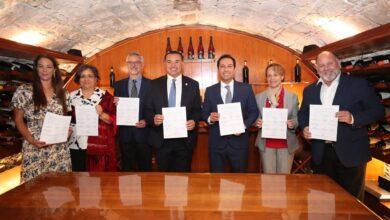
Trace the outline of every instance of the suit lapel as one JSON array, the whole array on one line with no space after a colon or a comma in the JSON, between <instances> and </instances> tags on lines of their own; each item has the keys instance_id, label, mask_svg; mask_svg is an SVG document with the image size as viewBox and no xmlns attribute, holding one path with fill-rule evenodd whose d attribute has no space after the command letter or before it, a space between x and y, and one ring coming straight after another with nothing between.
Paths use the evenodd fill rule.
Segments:
<instances>
[{"instance_id":1,"label":"suit lapel","mask_svg":"<svg viewBox=\"0 0 390 220\"><path fill-rule=\"evenodd\" d=\"M180 106L186 106L184 102L185 102L185 99L186 101L189 93L188 88L189 90L189 84L186 77L182 75L182 86L181 101Z\"/></svg>"},{"instance_id":2,"label":"suit lapel","mask_svg":"<svg viewBox=\"0 0 390 220\"><path fill-rule=\"evenodd\" d=\"M143 76L141 80L140 89L139 96L138 96L140 99L143 98L146 91L145 84L145 79Z\"/></svg>"},{"instance_id":3,"label":"suit lapel","mask_svg":"<svg viewBox=\"0 0 390 220\"><path fill-rule=\"evenodd\" d=\"M237 81L233 81L233 88L234 88L233 92L232 103L234 103L237 99L237 98L239 95L239 91L238 87L239 87L238 83L235 82Z\"/></svg>"},{"instance_id":4,"label":"suit lapel","mask_svg":"<svg viewBox=\"0 0 390 220\"><path fill-rule=\"evenodd\" d=\"M163 107L168 107L168 102L167 87L167 83L168 77L166 76L165 75L161 81L162 85L161 86L162 90L161 92L163 100Z\"/></svg>"},{"instance_id":5,"label":"suit lapel","mask_svg":"<svg viewBox=\"0 0 390 220\"><path fill-rule=\"evenodd\" d=\"M220 81L217 85L217 88L216 88L218 92L214 94L218 95L216 96L218 97L215 97L217 101L217 104L224 104L224 101L221 96L222 93L221 88L222 90L221 85Z\"/></svg>"},{"instance_id":6,"label":"suit lapel","mask_svg":"<svg viewBox=\"0 0 390 220\"><path fill-rule=\"evenodd\" d=\"M345 82L345 78L342 74L341 72L340 75L341 73L338 86L334 97L333 102L332 104L335 105L339 105L343 102L341 102L342 96L342 94L345 94L346 83Z\"/></svg>"},{"instance_id":7,"label":"suit lapel","mask_svg":"<svg viewBox=\"0 0 390 220\"><path fill-rule=\"evenodd\" d=\"M322 84L318 84L318 80L317 82L314 89L314 95L313 93L315 100L313 101L316 101L312 104L322 104L320 95L321 91Z\"/></svg>"},{"instance_id":8,"label":"suit lapel","mask_svg":"<svg viewBox=\"0 0 390 220\"><path fill-rule=\"evenodd\" d=\"M129 76L124 82L122 85L122 88L124 92L124 97L130 97L129 90Z\"/></svg>"}]
</instances>

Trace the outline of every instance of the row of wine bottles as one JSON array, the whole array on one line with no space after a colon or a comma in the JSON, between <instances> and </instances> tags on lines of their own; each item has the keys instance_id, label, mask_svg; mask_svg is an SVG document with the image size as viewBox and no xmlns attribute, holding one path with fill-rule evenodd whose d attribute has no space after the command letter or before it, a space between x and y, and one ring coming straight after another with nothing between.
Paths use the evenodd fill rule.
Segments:
<instances>
[{"instance_id":1,"label":"row of wine bottles","mask_svg":"<svg viewBox=\"0 0 390 220\"><path fill-rule=\"evenodd\" d=\"M297 82L301 82L301 68L299 63L299 59L297 59L296 62L296 64L294 68L294 81ZM244 66L242 70L243 82L245 83L249 83L249 67L247 66L247 62L245 59L244 64ZM110 69L109 79L110 77L110 86L113 87L113 85L115 82L115 74L112 66ZM268 64L272 64L273 63L272 59L270 60L269 60ZM180 42L181 42L181 38L180 37L179 41ZM212 39L211 37L211 41L212 43ZM180 46L181 44L179 43L179 45Z\"/></svg>"},{"instance_id":2,"label":"row of wine bottles","mask_svg":"<svg viewBox=\"0 0 390 220\"><path fill-rule=\"evenodd\" d=\"M294 68L294 81L297 82L301 82L301 67L299 63L299 59L297 59L296 62L296 64ZM242 75L244 84L245 83L249 83L249 69L247 65L247 61L245 59L244 62L244 66L242 70ZM268 63L268 65L272 64L273 62L271 58Z\"/></svg>"},{"instance_id":3,"label":"row of wine bottles","mask_svg":"<svg viewBox=\"0 0 390 220\"><path fill-rule=\"evenodd\" d=\"M207 58L210 59L214 59L215 57L215 48L213 42L213 38L214 37L210 36L209 44L207 52ZM205 59L205 54L202 37L200 35L199 40L197 52L197 59ZM187 59L195 59L195 53L192 40L192 37L190 37L189 44L187 52ZM177 51L184 55L184 51L182 43L182 39L183 38L179 37L179 41L177 49ZM172 49L171 44L170 37L167 38L166 53L168 53L173 50Z\"/></svg>"}]
</instances>

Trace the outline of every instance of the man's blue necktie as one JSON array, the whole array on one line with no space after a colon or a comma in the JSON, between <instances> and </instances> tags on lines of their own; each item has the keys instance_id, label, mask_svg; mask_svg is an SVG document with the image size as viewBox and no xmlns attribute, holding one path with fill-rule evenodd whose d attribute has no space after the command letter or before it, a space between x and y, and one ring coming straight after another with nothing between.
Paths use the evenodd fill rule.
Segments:
<instances>
[{"instance_id":1,"label":"man's blue necktie","mask_svg":"<svg viewBox=\"0 0 390 220\"><path fill-rule=\"evenodd\" d=\"M168 106L171 107L176 107L176 87L175 83L176 79L172 79L172 81L169 94L168 102Z\"/></svg>"}]
</instances>

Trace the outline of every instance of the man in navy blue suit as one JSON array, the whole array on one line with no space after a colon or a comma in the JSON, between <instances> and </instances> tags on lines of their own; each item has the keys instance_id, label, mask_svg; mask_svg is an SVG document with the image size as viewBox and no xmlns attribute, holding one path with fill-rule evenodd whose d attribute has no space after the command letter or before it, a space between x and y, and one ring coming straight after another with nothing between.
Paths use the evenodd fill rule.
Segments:
<instances>
[{"instance_id":1,"label":"man in navy blue suit","mask_svg":"<svg viewBox=\"0 0 390 220\"><path fill-rule=\"evenodd\" d=\"M366 165L371 158L369 148L369 142L366 126L383 118L384 116L384 108L375 94L373 89L366 80L352 77L341 73L340 66L340 62L336 56L330 52L324 51L318 55L316 62L316 68L320 78L318 81L310 85L304 89L302 105L298 114L299 125L303 131L304 138L311 140L313 167L315 173L325 174L329 176L345 189L357 198L362 199L364 194L364 184ZM334 116L338 118L337 138L336 142L315 139L311 139L311 134L309 128L310 104L325 105L339 105L339 112Z\"/></svg>"},{"instance_id":2,"label":"man in navy blue suit","mask_svg":"<svg viewBox=\"0 0 390 220\"><path fill-rule=\"evenodd\" d=\"M207 121L210 126L208 145L209 145L209 150L210 168L211 172L224 172L226 165L230 164L233 172L247 172L247 167L249 136L246 129L244 133L224 136L220 136L219 119L219 115L217 111L217 105L222 104L240 102L245 127L248 128L254 123L257 118L259 113L253 91L250 85L235 81L234 79L236 64L235 59L230 55L225 54L220 57L217 62L218 73L221 79L221 82L211 86L206 89L202 113L202 117L204 121Z\"/></svg>"},{"instance_id":3,"label":"man in navy blue suit","mask_svg":"<svg viewBox=\"0 0 390 220\"><path fill-rule=\"evenodd\" d=\"M197 141L197 125L201 116L201 107L199 85L197 81L183 75L183 55L177 51L170 51L164 56L164 61L167 74L152 81L149 89L145 113L147 122L151 125L151 129L149 139L149 144L156 148L156 159L159 171L189 172L191 167L192 153L194 147ZM188 138L180 138L164 139L163 130L163 124L165 120L162 114L162 107L186 107L187 124Z\"/></svg>"},{"instance_id":4,"label":"man in navy blue suit","mask_svg":"<svg viewBox=\"0 0 390 220\"><path fill-rule=\"evenodd\" d=\"M139 122L134 126L119 126L118 134L121 156L121 163L122 171L135 171L137 166L139 171L151 171L151 160L152 156L151 149L147 142L150 128L146 124L144 111L145 107L145 100L149 86L150 80L142 76L141 72L142 72L144 64L143 56L137 52L132 52L127 56L126 61L129 77L116 82L114 85L115 92L114 93L115 97L113 102L117 103L120 97L131 97L140 99L139 114Z\"/></svg>"}]
</instances>

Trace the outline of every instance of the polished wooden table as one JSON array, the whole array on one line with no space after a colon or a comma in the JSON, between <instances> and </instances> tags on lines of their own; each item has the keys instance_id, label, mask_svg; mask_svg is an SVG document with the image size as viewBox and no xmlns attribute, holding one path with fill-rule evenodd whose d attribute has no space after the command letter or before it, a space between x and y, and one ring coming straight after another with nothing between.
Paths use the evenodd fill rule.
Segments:
<instances>
[{"instance_id":1,"label":"polished wooden table","mask_svg":"<svg viewBox=\"0 0 390 220\"><path fill-rule=\"evenodd\" d=\"M303 175L225 174L191 173L187 174L171 173L119 173L51 173L45 174L10 191L0 196L0 219L7 219L144 219L260 219L378 219L371 211L327 177L320 175Z\"/></svg>"}]
</instances>

